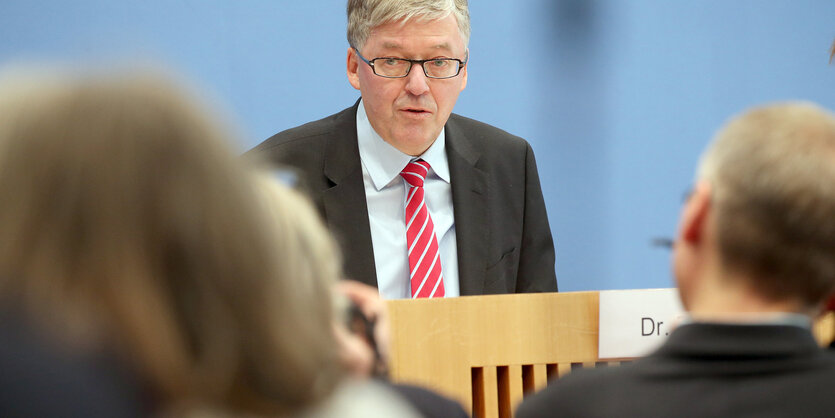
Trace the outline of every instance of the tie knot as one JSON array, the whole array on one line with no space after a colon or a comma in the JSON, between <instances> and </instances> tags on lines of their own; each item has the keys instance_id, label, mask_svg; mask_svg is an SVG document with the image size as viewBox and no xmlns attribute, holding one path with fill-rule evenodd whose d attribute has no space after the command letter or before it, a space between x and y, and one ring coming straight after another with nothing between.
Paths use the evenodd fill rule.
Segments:
<instances>
[{"instance_id":1,"label":"tie knot","mask_svg":"<svg viewBox=\"0 0 835 418\"><path fill-rule=\"evenodd\" d=\"M407 164L407 166L401 171L400 175L413 187L422 187L430 167L429 163L421 159L417 159Z\"/></svg>"}]
</instances>

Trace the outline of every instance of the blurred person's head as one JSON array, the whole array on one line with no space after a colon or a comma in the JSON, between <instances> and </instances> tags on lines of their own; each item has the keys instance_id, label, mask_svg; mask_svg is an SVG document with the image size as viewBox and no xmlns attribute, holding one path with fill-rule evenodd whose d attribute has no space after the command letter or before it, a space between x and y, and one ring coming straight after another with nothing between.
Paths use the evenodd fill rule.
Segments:
<instances>
[{"instance_id":1,"label":"blurred person's head","mask_svg":"<svg viewBox=\"0 0 835 418\"><path fill-rule=\"evenodd\" d=\"M450 116L459 94L466 87L467 77L468 43L470 32L468 5L466 0L349 0L347 8L348 22L347 36L350 46L347 52L347 75L352 86L361 91L364 110L373 129L384 140L405 154L420 155L433 144ZM419 60L424 62L417 63L409 61Z\"/></svg>"},{"instance_id":2,"label":"blurred person's head","mask_svg":"<svg viewBox=\"0 0 835 418\"><path fill-rule=\"evenodd\" d=\"M353 330L348 328L349 317L349 300L336 290L337 279L341 276L341 256L334 240L323 224L311 202L300 193L288 187L265 172L255 178L264 196L268 211L271 215L282 243L281 253L293 259L306 261L300 264L309 270L304 276L311 278L305 283L300 283L299 287L307 286L309 298L321 298L329 292L334 307L333 330L340 356L340 362L351 375L362 378L370 376L375 365L374 353L369 345ZM328 301L316 301L322 303Z\"/></svg>"},{"instance_id":3,"label":"blurred person's head","mask_svg":"<svg viewBox=\"0 0 835 418\"><path fill-rule=\"evenodd\" d=\"M359 333L347 326L351 318L348 307L349 301L346 295L356 295L357 291L368 291L373 295L375 302L382 302L375 288L357 282L340 281L337 289L341 263L338 247L309 200L297 191L276 180L276 176L263 172L255 178L276 231L282 244L279 249L285 258L297 260L297 276L306 278L306 283L299 283L300 290L305 289L306 293L299 296L313 304L334 306L333 322L329 328L333 333L339 356L339 364L350 378L326 401L305 412L304 417L365 417L372 416L413 417L419 416L412 406L396 392L391 391L386 387L368 383L367 378L373 375L378 364L372 345L378 341L384 345L387 341L381 338L372 343L364 339L364 333ZM386 332L387 322L383 313L377 312L374 329Z\"/></svg>"},{"instance_id":4,"label":"blurred person's head","mask_svg":"<svg viewBox=\"0 0 835 418\"><path fill-rule=\"evenodd\" d=\"M118 77L70 76L10 77L0 84L0 302L13 304L69 348L84 350L104 348L119 353L165 408L189 402L237 412L279 414L298 410L330 394L340 374L331 326L333 318L326 278L333 277L335 267L309 256L311 251L328 251L317 237L305 235L303 227L289 217L275 228L254 185L252 174L229 148L227 130L176 85L157 76L126 76Z\"/></svg>"},{"instance_id":5,"label":"blurred person's head","mask_svg":"<svg viewBox=\"0 0 835 418\"><path fill-rule=\"evenodd\" d=\"M695 313L781 311L814 314L835 287L835 166L835 118L830 112L808 103L785 103L756 108L733 119L720 131L701 159L695 187L684 208L675 246L674 268L685 307Z\"/></svg>"}]
</instances>

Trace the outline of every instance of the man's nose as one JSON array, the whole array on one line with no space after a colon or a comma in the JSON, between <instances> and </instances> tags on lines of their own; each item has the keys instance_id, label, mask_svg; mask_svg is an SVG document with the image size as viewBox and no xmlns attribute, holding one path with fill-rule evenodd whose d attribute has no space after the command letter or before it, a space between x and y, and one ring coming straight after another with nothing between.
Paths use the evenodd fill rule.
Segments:
<instances>
[{"instance_id":1,"label":"man's nose","mask_svg":"<svg viewBox=\"0 0 835 418\"><path fill-rule=\"evenodd\" d=\"M421 95L425 93L429 90L428 79L425 74L422 65L414 64L407 75L406 80L407 78L406 90L413 95Z\"/></svg>"}]
</instances>

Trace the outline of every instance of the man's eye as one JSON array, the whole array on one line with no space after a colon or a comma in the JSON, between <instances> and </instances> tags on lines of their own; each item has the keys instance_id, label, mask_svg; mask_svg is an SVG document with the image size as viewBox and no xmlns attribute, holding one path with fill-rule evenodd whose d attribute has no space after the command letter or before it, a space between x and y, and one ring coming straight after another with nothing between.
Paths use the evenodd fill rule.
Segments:
<instances>
[{"instance_id":1,"label":"man's eye","mask_svg":"<svg viewBox=\"0 0 835 418\"><path fill-rule=\"evenodd\" d=\"M384 65L389 66L394 66L401 65L402 61L398 59L391 58L387 58L382 60Z\"/></svg>"},{"instance_id":2,"label":"man's eye","mask_svg":"<svg viewBox=\"0 0 835 418\"><path fill-rule=\"evenodd\" d=\"M431 65L435 67L441 68L449 65L449 60L443 59L439 59L431 61Z\"/></svg>"}]
</instances>

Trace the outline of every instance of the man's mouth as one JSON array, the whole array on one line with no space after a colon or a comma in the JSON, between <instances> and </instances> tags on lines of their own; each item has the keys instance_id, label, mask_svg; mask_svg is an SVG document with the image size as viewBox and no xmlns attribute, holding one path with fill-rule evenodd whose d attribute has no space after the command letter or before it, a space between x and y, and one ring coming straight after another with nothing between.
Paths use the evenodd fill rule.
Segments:
<instances>
[{"instance_id":1,"label":"man's mouth","mask_svg":"<svg viewBox=\"0 0 835 418\"><path fill-rule=\"evenodd\" d=\"M409 113L418 114L430 113L426 110L417 108L406 108L402 110Z\"/></svg>"}]
</instances>

